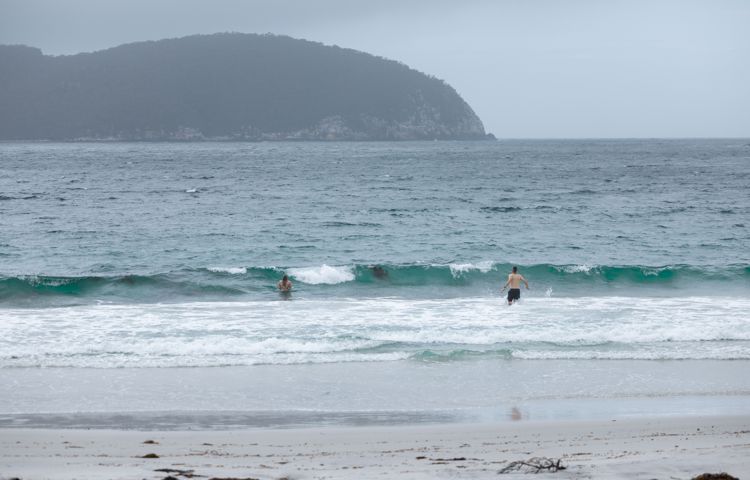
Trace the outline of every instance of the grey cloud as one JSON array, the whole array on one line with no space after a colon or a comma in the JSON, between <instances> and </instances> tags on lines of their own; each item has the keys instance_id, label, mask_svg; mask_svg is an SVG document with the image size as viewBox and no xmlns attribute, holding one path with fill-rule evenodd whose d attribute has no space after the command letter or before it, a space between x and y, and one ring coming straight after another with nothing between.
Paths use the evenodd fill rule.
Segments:
<instances>
[{"instance_id":1,"label":"grey cloud","mask_svg":"<svg viewBox=\"0 0 750 480\"><path fill-rule=\"evenodd\" d=\"M268 0L258 1L126 0L0 0L0 43L22 43L42 48L47 54L65 54L95 50L133 41L224 31L271 32L353 48L400 61L450 82L476 110L489 131L501 137L635 137L750 136L750 28L750 3L741 0L709 1L547 1L438 1Z\"/></svg>"}]
</instances>

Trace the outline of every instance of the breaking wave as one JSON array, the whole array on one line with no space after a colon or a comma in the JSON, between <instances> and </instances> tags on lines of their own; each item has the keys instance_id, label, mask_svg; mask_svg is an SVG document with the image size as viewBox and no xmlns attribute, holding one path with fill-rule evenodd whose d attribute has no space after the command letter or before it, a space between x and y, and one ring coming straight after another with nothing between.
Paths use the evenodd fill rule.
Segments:
<instances>
[{"instance_id":1,"label":"breaking wave","mask_svg":"<svg viewBox=\"0 0 750 480\"><path fill-rule=\"evenodd\" d=\"M406 295L410 287L432 286L453 288L474 296L479 289L494 289L503 282L511 268L510 264L485 261L474 263L428 264L326 265L299 267L258 267L244 266L193 268L147 275L113 275L59 276L37 275L0 276L0 304L36 300L43 298L91 299L109 301L155 302L188 299L195 300L233 297L271 292L281 275L288 274L295 283L297 290L322 292L330 288L334 294L365 295L375 287L393 287ZM535 285L543 290L559 292L561 287L580 290L589 296L599 290L611 293L612 287L680 287L721 281L722 289L733 286L744 290L750 287L750 266L740 265L707 268L683 265L655 266L561 265L540 264L520 267L520 271Z\"/></svg>"}]
</instances>

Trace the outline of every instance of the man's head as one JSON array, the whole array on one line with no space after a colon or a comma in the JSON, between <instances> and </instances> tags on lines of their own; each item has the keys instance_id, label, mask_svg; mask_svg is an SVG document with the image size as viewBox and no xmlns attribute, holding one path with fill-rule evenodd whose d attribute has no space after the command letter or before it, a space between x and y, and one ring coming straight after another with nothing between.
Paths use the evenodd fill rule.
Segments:
<instances>
[{"instance_id":1,"label":"man's head","mask_svg":"<svg viewBox=\"0 0 750 480\"><path fill-rule=\"evenodd\" d=\"M283 282L287 282L288 280L288 276L286 275L284 275L282 279Z\"/></svg>"},{"instance_id":2,"label":"man's head","mask_svg":"<svg viewBox=\"0 0 750 480\"><path fill-rule=\"evenodd\" d=\"M512 272L515 273L517 273L517 267L515 266L512 267Z\"/></svg>"}]
</instances>

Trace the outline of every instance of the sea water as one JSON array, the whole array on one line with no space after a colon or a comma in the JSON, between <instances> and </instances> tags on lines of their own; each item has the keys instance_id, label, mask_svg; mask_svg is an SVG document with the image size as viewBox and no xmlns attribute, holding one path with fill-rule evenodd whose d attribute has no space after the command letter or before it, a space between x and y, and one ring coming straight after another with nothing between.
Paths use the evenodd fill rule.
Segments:
<instances>
[{"instance_id":1,"label":"sea water","mask_svg":"<svg viewBox=\"0 0 750 480\"><path fill-rule=\"evenodd\" d=\"M706 389L680 384L662 390L650 373L665 361L711 360L715 372L733 361L750 361L750 140L517 141L386 143L222 143L0 144L0 373L25 388L40 370L65 377L89 371L110 379L127 372L157 371L169 378L191 368L245 369L248 376L277 367L293 377L317 364L320 379L336 371L348 384L336 407L323 400L327 390L310 378L294 384L311 394L292 408L386 408L353 399L368 391L367 376L390 371L394 380L379 383L386 396L400 376L440 397L430 378L475 378L474 394L492 390L479 370L512 373L528 359L542 371L575 364L575 372L599 370L610 361L650 378L628 394L750 393L743 379ZM519 303L508 308L499 291L514 264L531 284ZM282 392L273 399L249 394L221 408L272 410ZM7 389L0 396L0 411L29 412ZM294 284L292 295L279 295L274 284L286 273ZM442 405L469 405L471 395L458 402L447 388ZM411 401L388 403L387 409L419 408ZM599 396L603 380L588 392Z\"/></svg>"}]
</instances>

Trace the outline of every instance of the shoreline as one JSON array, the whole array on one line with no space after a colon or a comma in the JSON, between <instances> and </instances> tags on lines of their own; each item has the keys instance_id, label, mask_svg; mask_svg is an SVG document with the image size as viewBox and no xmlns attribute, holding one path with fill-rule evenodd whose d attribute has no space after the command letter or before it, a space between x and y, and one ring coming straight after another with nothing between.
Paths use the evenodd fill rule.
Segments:
<instances>
[{"instance_id":1,"label":"shoreline","mask_svg":"<svg viewBox=\"0 0 750 480\"><path fill-rule=\"evenodd\" d=\"M370 412L372 416L435 417L435 421L402 419L395 423L486 423L506 420L515 407L526 420L597 420L620 416L728 414L750 415L750 378L746 375L750 360L680 360L658 361L615 360L523 360L492 359L448 362L421 362L409 361L219 367L97 369L93 368L0 368L0 422L0 427L9 426L8 416L91 414L104 416L127 412L143 415L160 414L211 413L274 414L282 418L280 422L244 422L248 427L293 426L300 422L283 420L299 413L347 416ZM343 421L323 419L319 424L347 424ZM315 425L315 420L303 419L302 423ZM179 428L179 420L169 428Z\"/></svg>"},{"instance_id":2,"label":"shoreline","mask_svg":"<svg viewBox=\"0 0 750 480\"><path fill-rule=\"evenodd\" d=\"M734 416L718 415L662 418L635 418L589 421L529 421L497 423L411 426L320 427L300 429L239 429L220 431L148 431L0 428L0 478L68 479L133 478L155 479L184 478L178 471L189 471L207 477L274 479L311 478L365 479L370 478L494 478L513 462L539 457L558 458L566 469L557 472L554 478L625 478L629 479L682 478L688 479L700 474L726 472L740 478L750 476L750 415ZM525 478L523 471L513 471L503 478ZM152 453L158 458L142 458Z\"/></svg>"},{"instance_id":3,"label":"shoreline","mask_svg":"<svg viewBox=\"0 0 750 480\"><path fill-rule=\"evenodd\" d=\"M461 425L482 428L487 425L502 425L553 422L593 422L644 419L656 420L674 418L694 419L732 416L750 418L750 395L744 394L674 395L658 397L562 398L530 400L483 407L430 410L318 410L311 409L283 410L179 410L103 411L73 411L22 413L0 413L0 430L48 429L61 430L102 430L175 432L184 430L197 431L225 431L251 429L272 430L346 428L407 428Z\"/></svg>"}]
</instances>

